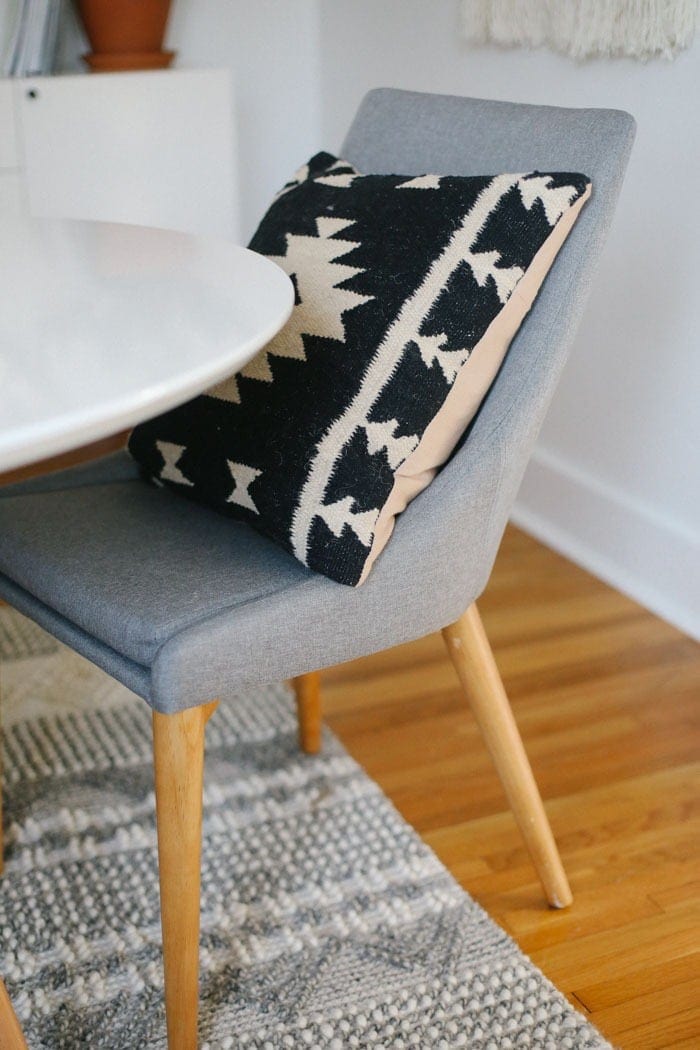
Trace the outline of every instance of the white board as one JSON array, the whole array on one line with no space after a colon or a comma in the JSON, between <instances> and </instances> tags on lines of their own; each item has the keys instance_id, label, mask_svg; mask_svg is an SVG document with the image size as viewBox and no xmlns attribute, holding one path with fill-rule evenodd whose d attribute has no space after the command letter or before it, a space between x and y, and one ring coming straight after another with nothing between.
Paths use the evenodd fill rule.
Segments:
<instances>
[{"instance_id":1,"label":"white board","mask_svg":"<svg viewBox=\"0 0 700 1050\"><path fill-rule=\"evenodd\" d=\"M238 229L232 87L228 70L175 70L30 78L13 82L30 214L37 216L90 219L141 224L237 240Z\"/></svg>"}]
</instances>

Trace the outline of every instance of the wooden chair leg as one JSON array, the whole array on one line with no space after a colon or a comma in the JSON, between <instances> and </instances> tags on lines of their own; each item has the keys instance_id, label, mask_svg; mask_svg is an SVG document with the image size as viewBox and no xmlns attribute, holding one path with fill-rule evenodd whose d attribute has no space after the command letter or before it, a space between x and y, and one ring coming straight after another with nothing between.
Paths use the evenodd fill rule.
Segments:
<instances>
[{"instance_id":1,"label":"wooden chair leg","mask_svg":"<svg viewBox=\"0 0 700 1050\"><path fill-rule=\"evenodd\" d=\"M299 729L299 738L300 746L305 753L310 754L318 753L321 748L322 716L320 688L320 672L312 672L292 679L292 684L296 694Z\"/></svg>"},{"instance_id":2,"label":"wooden chair leg","mask_svg":"<svg viewBox=\"0 0 700 1050\"><path fill-rule=\"evenodd\" d=\"M202 800L205 725L217 706L215 702L170 715L153 712L154 762L166 1011L169 1050L197 1050L201 850Z\"/></svg>"},{"instance_id":3,"label":"wooden chair leg","mask_svg":"<svg viewBox=\"0 0 700 1050\"><path fill-rule=\"evenodd\" d=\"M472 604L458 621L442 630L448 650L470 703L541 881L548 901L552 907L562 908L572 904L572 895L533 774L498 670L476 606Z\"/></svg>"},{"instance_id":4,"label":"wooden chair leg","mask_svg":"<svg viewBox=\"0 0 700 1050\"><path fill-rule=\"evenodd\" d=\"M27 1050L27 1045L3 982L0 979L0 1047L4 1050Z\"/></svg>"},{"instance_id":5,"label":"wooden chair leg","mask_svg":"<svg viewBox=\"0 0 700 1050\"><path fill-rule=\"evenodd\" d=\"M2 738L3 734L2 729L2 697L0 691L0 876L2 876L4 869L4 835L3 812L3 775L2 752Z\"/></svg>"}]
</instances>

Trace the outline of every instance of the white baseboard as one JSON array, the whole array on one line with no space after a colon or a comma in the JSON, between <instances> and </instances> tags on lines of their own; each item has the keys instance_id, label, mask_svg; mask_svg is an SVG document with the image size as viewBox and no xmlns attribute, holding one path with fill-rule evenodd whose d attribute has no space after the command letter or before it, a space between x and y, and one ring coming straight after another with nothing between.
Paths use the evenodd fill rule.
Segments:
<instances>
[{"instance_id":1,"label":"white baseboard","mask_svg":"<svg viewBox=\"0 0 700 1050\"><path fill-rule=\"evenodd\" d=\"M700 537L580 470L570 463L543 449L537 449L529 465L511 517L515 524L695 638L700 639Z\"/></svg>"}]
</instances>

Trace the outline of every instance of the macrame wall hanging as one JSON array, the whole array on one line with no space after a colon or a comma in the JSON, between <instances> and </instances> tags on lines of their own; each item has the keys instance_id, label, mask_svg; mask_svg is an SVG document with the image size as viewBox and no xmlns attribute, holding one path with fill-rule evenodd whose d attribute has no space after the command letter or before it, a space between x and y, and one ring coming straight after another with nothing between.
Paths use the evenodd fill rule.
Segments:
<instances>
[{"instance_id":1,"label":"macrame wall hanging","mask_svg":"<svg viewBox=\"0 0 700 1050\"><path fill-rule=\"evenodd\" d=\"M699 0L462 0L462 24L464 37L472 43L494 42L506 46L546 46L575 58L627 56L643 60L658 56L671 58L691 44L696 30Z\"/></svg>"}]
</instances>

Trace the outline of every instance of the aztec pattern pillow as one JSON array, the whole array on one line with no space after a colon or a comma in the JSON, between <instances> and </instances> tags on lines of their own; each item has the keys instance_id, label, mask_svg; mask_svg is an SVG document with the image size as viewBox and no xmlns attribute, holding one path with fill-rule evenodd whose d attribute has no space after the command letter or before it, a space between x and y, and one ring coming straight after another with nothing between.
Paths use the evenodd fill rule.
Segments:
<instances>
[{"instance_id":1,"label":"aztec pattern pillow","mask_svg":"<svg viewBox=\"0 0 700 1050\"><path fill-rule=\"evenodd\" d=\"M292 277L297 301L288 324L241 372L188 403L134 429L128 446L146 478L245 521L281 544L305 565L347 585L361 584L390 535L396 516L429 482L454 449L484 397L555 256L590 193L590 181L581 174L539 172L478 177L361 175L350 165L326 153L315 156L278 194L249 245L275 261Z\"/></svg>"}]
</instances>

